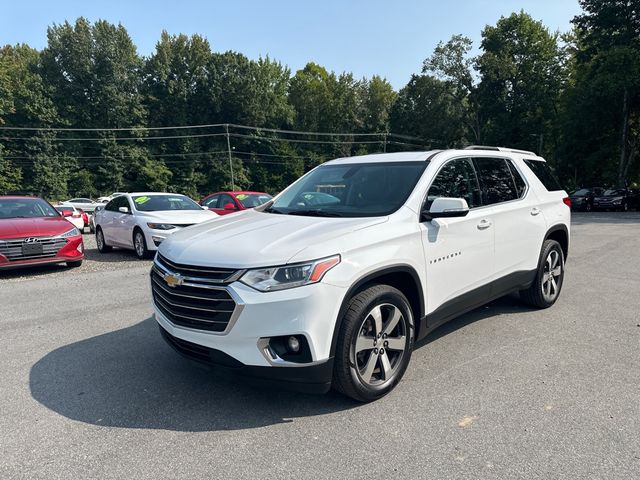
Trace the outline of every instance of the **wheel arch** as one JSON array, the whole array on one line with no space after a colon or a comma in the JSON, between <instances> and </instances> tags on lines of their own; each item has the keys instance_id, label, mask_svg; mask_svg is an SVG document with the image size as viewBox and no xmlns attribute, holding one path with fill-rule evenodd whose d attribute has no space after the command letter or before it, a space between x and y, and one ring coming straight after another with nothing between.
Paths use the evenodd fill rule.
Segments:
<instances>
[{"instance_id":1,"label":"wheel arch","mask_svg":"<svg viewBox=\"0 0 640 480\"><path fill-rule=\"evenodd\" d=\"M544 239L545 241L550 239L558 242L562 248L565 260L566 260L568 256L569 244L569 231L566 225L562 224L558 224L551 227L547 232Z\"/></svg>"},{"instance_id":2,"label":"wheel arch","mask_svg":"<svg viewBox=\"0 0 640 480\"><path fill-rule=\"evenodd\" d=\"M425 309L424 294L419 275L413 267L409 265L401 264L399 265L387 266L369 273L357 280L349 289L345 295L337 316L332 337L330 355L332 358L335 354L338 336L344 315L348 307L349 301L361 291L374 284L385 284L396 288L402 292L408 299L414 316L414 327L415 337L418 338L418 330L421 325L420 319L424 316Z\"/></svg>"}]
</instances>

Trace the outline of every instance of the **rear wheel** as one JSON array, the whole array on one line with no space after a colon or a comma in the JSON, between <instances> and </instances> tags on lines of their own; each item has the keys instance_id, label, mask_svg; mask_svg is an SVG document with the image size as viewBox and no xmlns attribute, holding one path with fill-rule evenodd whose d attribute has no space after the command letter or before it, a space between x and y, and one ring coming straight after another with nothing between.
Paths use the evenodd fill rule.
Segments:
<instances>
[{"instance_id":1,"label":"rear wheel","mask_svg":"<svg viewBox=\"0 0 640 480\"><path fill-rule=\"evenodd\" d=\"M406 370L412 353L414 332L414 321L410 305L406 298L399 290L387 285L374 285L359 293L350 300L339 331L335 361L333 385L336 390L358 401L367 402L375 400L389 393L398 383Z\"/></svg>"},{"instance_id":2,"label":"rear wheel","mask_svg":"<svg viewBox=\"0 0 640 480\"><path fill-rule=\"evenodd\" d=\"M144 259L149 258L150 253L147 247L145 237L143 233L139 228L134 231L134 237L133 239L134 243L134 247L136 254L139 259Z\"/></svg>"},{"instance_id":3,"label":"rear wheel","mask_svg":"<svg viewBox=\"0 0 640 480\"><path fill-rule=\"evenodd\" d=\"M554 240L546 240L543 244L535 280L529 288L520 292L521 298L527 303L538 308L547 308L553 305L559 297L563 283L564 273L564 253L559 243Z\"/></svg>"},{"instance_id":4,"label":"rear wheel","mask_svg":"<svg viewBox=\"0 0 640 480\"><path fill-rule=\"evenodd\" d=\"M96 242L98 250L101 253L106 253L111 251L112 247L107 245L104 239L104 235L101 228L97 226L96 231Z\"/></svg>"}]
</instances>

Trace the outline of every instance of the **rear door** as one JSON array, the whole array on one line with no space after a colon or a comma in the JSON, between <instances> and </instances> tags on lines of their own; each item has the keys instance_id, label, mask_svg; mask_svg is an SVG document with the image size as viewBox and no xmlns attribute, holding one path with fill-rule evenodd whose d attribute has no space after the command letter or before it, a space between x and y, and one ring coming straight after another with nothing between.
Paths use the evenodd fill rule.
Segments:
<instances>
[{"instance_id":1,"label":"rear door","mask_svg":"<svg viewBox=\"0 0 640 480\"><path fill-rule=\"evenodd\" d=\"M114 220L115 214L118 210L117 203L118 198L115 198L106 204L102 212L100 212L99 221L99 225L103 233L104 238L107 244L113 245L115 240L114 224Z\"/></svg>"},{"instance_id":2,"label":"rear door","mask_svg":"<svg viewBox=\"0 0 640 480\"><path fill-rule=\"evenodd\" d=\"M465 217L437 219L433 221L421 223L427 274L427 308L429 327L436 326L460 311L472 307L488 298L490 278L493 270L494 233L492 213L492 208L482 206L481 192L474 166L469 158L459 158L450 160L442 166L428 190L424 208L429 208L434 199L440 197L464 198L471 209Z\"/></svg>"},{"instance_id":3,"label":"rear door","mask_svg":"<svg viewBox=\"0 0 640 480\"><path fill-rule=\"evenodd\" d=\"M508 289L511 282L520 283L522 279L526 282L529 273L537 268L538 256L546 230L546 222L538 199L512 160L505 158L475 157L473 161L479 176L485 204L492 206L495 232L495 255L493 276L496 281L494 294L503 289Z\"/></svg>"},{"instance_id":4,"label":"rear door","mask_svg":"<svg viewBox=\"0 0 640 480\"><path fill-rule=\"evenodd\" d=\"M119 245L127 247L133 247L133 227L135 223L135 218L133 214L133 210L128 198L124 196L117 197L118 203L118 208L123 207L128 208L128 213L123 213L119 211L115 212L114 225L115 223L115 230L117 238L116 240Z\"/></svg>"}]
</instances>

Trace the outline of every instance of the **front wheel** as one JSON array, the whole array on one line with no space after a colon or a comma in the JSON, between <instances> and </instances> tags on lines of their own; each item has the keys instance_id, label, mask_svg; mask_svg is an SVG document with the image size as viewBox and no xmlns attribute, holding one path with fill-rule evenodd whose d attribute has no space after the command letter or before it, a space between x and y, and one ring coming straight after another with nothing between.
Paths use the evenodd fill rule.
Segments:
<instances>
[{"instance_id":1,"label":"front wheel","mask_svg":"<svg viewBox=\"0 0 640 480\"><path fill-rule=\"evenodd\" d=\"M403 294L393 286L381 285L374 285L359 293L349 300L347 311L344 315L338 336L333 381L334 388L344 394L358 401L367 402L375 400L389 393L400 381L409 363L413 347L414 335L414 320L409 302Z\"/></svg>"},{"instance_id":2,"label":"front wheel","mask_svg":"<svg viewBox=\"0 0 640 480\"><path fill-rule=\"evenodd\" d=\"M139 259L145 259L149 258L150 254L146 244L145 236L141 230L137 229L134 233L134 247L136 254Z\"/></svg>"},{"instance_id":3,"label":"front wheel","mask_svg":"<svg viewBox=\"0 0 640 480\"><path fill-rule=\"evenodd\" d=\"M546 240L543 244L538 267L535 279L529 288L520 292L521 298L527 303L538 308L547 308L553 305L559 297L563 283L564 273L564 253L559 243L554 240Z\"/></svg>"}]
</instances>

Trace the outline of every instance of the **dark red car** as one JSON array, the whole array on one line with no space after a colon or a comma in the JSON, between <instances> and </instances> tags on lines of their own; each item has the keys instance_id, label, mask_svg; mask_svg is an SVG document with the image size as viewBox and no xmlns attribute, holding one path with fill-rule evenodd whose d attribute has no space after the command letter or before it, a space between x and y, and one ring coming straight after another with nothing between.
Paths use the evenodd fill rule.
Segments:
<instances>
[{"instance_id":1,"label":"dark red car","mask_svg":"<svg viewBox=\"0 0 640 480\"><path fill-rule=\"evenodd\" d=\"M0 270L11 268L53 263L65 263L70 267L77 267L81 265L84 258L84 247L81 232L62 216L56 209L43 199L35 197L17 196L0 196Z\"/></svg>"},{"instance_id":2,"label":"dark red car","mask_svg":"<svg viewBox=\"0 0 640 480\"><path fill-rule=\"evenodd\" d=\"M272 196L264 192L242 191L234 192L219 192L211 194L205 197L200 201L200 205L205 206L219 215L224 215L256 207L261 205L272 199Z\"/></svg>"}]
</instances>

